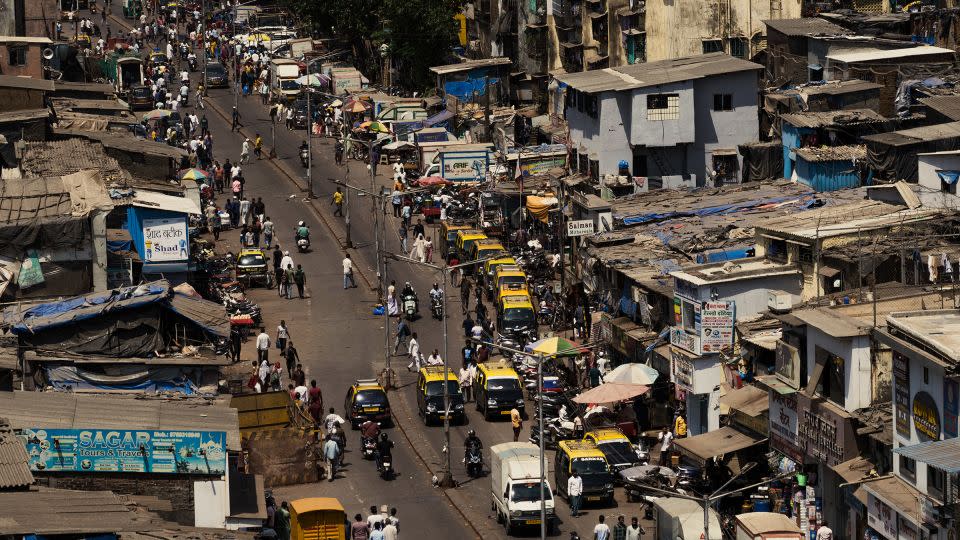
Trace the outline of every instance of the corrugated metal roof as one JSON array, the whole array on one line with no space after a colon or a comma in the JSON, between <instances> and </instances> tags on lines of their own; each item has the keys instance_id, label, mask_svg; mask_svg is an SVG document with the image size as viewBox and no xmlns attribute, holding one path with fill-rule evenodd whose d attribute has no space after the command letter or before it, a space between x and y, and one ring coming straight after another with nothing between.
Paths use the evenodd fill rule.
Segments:
<instances>
[{"instance_id":1,"label":"corrugated metal roof","mask_svg":"<svg viewBox=\"0 0 960 540\"><path fill-rule=\"evenodd\" d=\"M768 392L753 385L746 385L738 389L732 390L720 398L720 404L743 413L751 417L755 417L767 410L769 406Z\"/></svg>"},{"instance_id":2,"label":"corrugated metal roof","mask_svg":"<svg viewBox=\"0 0 960 540\"><path fill-rule=\"evenodd\" d=\"M719 429L698 435L685 438L677 439L674 442L681 452L703 461L719 455L735 452L757 444L763 440L741 432L729 426L724 426Z\"/></svg>"},{"instance_id":3,"label":"corrugated metal roof","mask_svg":"<svg viewBox=\"0 0 960 540\"><path fill-rule=\"evenodd\" d=\"M907 59L924 56L937 55L955 55L954 50L931 46L918 46L914 47L897 49L863 49L826 55L828 59L837 62L848 63L867 62L871 61Z\"/></svg>"},{"instance_id":4,"label":"corrugated metal roof","mask_svg":"<svg viewBox=\"0 0 960 540\"><path fill-rule=\"evenodd\" d=\"M0 535L40 534L44 535L100 533L141 530L163 524L155 515L133 511L120 497L109 491L81 491L42 489L36 491L0 493L0 506L3 510L3 516L0 520Z\"/></svg>"},{"instance_id":5,"label":"corrugated metal roof","mask_svg":"<svg viewBox=\"0 0 960 540\"><path fill-rule=\"evenodd\" d=\"M821 147L807 147L796 149L796 155L808 162L843 161L848 161L856 159L866 159L867 154L865 145L843 145L845 146Z\"/></svg>"},{"instance_id":6,"label":"corrugated metal roof","mask_svg":"<svg viewBox=\"0 0 960 540\"><path fill-rule=\"evenodd\" d=\"M455 73L485 67L491 67L511 64L511 60L506 57L494 57L494 58L471 60L459 63L431 67L430 71L436 74L442 75L451 73Z\"/></svg>"},{"instance_id":7,"label":"corrugated metal roof","mask_svg":"<svg viewBox=\"0 0 960 540\"><path fill-rule=\"evenodd\" d=\"M8 75L0 75L0 88L15 88L40 90L53 92L54 88L54 82L50 80L39 79L30 77L24 77Z\"/></svg>"},{"instance_id":8,"label":"corrugated metal roof","mask_svg":"<svg viewBox=\"0 0 960 540\"><path fill-rule=\"evenodd\" d=\"M34 479L29 467L29 458L22 442L13 432L6 418L0 418L0 489L27 486L32 484Z\"/></svg>"},{"instance_id":9,"label":"corrugated metal roof","mask_svg":"<svg viewBox=\"0 0 960 540\"><path fill-rule=\"evenodd\" d=\"M777 31L788 36L798 36L828 34L831 35L843 35L850 34L851 32L835 24L818 17L808 17L806 18L782 19L764 20L763 22L767 27Z\"/></svg>"},{"instance_id":10,"label":"corrugated metal roof","mask_svg":"<svg viewBox=\"0 0 960 540\"><path fill-rule=\"evenodd\" d=\"M865 136L861 139L868 143L877 143L892 146L902 146L932 141L954 138L960 138L960 121L919 127L902 130Z\"/></svg>"},{"instance_id":11,"label":"corrugated metal roof","mask_svg":"<svg viewBox=\"0 0 960 540\"><path fill-rule=\"evenodd\" d=\"M895 449L894 453L937 468L949 474L960 473L960 439L955 438L943 440L930 441Z\"/></svg>"},{"instance_id":12,"label":"corrugated metal roof","mask_svg":"<svg viewBox=\"0 0 960 540\"><path fill-rule=\"evenodd\" d=\"M848 126L882 122L887 119L872 109L851 109L834 111L787 113L780 116L782 121L794 126L804 128L818 128L836 125Z\"/></svg>"},{"instance_id":13,"label":"corrugated metal roof","mask_svg":"<svg viewBox=\"0 0 960 540\"><path fill-rule=\"evenodd\" d=\"M557 80L583 92L590 93L631 90L744 71L761 70L761 65L721 53L711 53L702 55L602 69L557 75Z\"/></svg>"},{"instance_id":14,"label":"corrugated metal roof","mask_svg":"<svg viewBox=\"0 0 960 540\"><path fill-rule=\"evenodd\" d=\"M960 95L944 95L942 96L935 96L919 99L920 103L954 121L960 121Z\"/></svg>"},{"instance_id":15,"label":"corrugated metal roof","mask_svg":"<svg viewBox=\"0 0 960 540\"><path fill-rule=\"evenodd\" d=\"M237 410L213 401L192 398L174 399L73 394L69 393L16 391L0 393L0 409L8 418L13 429L39 427L69 429L89 428L94 429L171 430L225 431L228 450L240 451L240 439Z\"/></svg>"}]
</instances>

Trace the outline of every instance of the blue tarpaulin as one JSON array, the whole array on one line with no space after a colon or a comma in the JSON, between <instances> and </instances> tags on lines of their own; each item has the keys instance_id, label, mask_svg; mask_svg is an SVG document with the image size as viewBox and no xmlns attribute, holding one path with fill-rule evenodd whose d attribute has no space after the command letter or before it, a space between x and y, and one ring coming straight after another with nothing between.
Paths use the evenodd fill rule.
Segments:
<instances>
[{"instance_id":1,"label":"blue tarpaulin","mask_svg":"<svg viewBox=\"0 0 960 540\"><path fill-rule=\"evenodd\" d=\"M444 94L451 95L462 101L471 101L474 96L485 96L488 80L490 87L499 83L499 78L492 78L486 79L482 78L471 79L467 81L452 81L444 84Z\"/></svg>"},{"instance_id":2,"label":"blue tarpaulin","mask_svg":"<svg viewBox=\"0 0 960 540\"><path fill-rule=\"evenodd\" d=\"M960 171L942 170L937 172L940 180L950 185L956 184L960 175Z\"/></svg>"},{"instance_id":3,"label":"blue tarpaulin","mask_svg":"<svg viewBox=\"0 0 960 540\"><path fill-rule=\"evenodd\" d=\"M444 110L439 113L435 115L431 116L426 119L422 121L424 127L431 127L446 121L453 117L453 113L448 110Z\"/></svg>"}]
</instances>

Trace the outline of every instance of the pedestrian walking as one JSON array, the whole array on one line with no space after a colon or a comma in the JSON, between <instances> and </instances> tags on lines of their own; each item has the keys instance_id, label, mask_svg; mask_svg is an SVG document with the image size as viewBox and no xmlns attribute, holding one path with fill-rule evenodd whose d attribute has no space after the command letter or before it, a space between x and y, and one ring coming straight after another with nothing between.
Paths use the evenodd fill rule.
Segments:
<instances>
[{"instance_id":1,"label":"pedestrian walking","mask_svg":"<svg viewBox=\"0 0 960 540\"><path fill-rule=\"evenodd\" d=\"M460 288L462 311L463 315L467 315L469 308L469 301L471 288L471 284L469 279L463 278L460 284ZM466 320L464 325L467 330L467 335L469 335L469 329L466 328ZM472 320L471 322L470 328L472 328Z\"/></svg>"},{"instance_id":2,"label":"pedestrian walking","mask_svg":"<svg viewBox=\"0 0 960 540\"><path fill-rule=\"evenodd\" d=\"M523 422L522 418L519 412L516 408L512 408L510 412L511 420L513 431L513 441L517 443L522 428Z\"/></svg>"},{"instance_id":3,"label":"pedestrian walking","mask_svg":"<svg viewBox=\"0 0 960 540\"><path fill-rule=\"evenodd\" d=\"M626 540L627 534L627 526L625 522L625 516L622 514L618 516L617 521L612 530L612 540Z\"/></svg>"},{"instance_id":4,"label":"pedestrian walking","mask_svg":"<svg viewBox=\"0 0 960 540\"><path fill-rule=\"evenodd\" d=\"M413 258L421 262L425 262L426 258L426 242L424 238L423 234L417 235L410 252L410 258Z\"/></svg>"},{"instance_id":5,"label":"pedestrian walking","mask_svg":"<svg viewBox=\"0 0 960 540\"><path fill-rule=\"evenodd\" d=\"M232 327L230 334L230 349L232 362L239 362L242 343L242 336L239 328Z\"/></svg>"},{"instance_id":6,"label":"pedestrian walking","mask_svg":"<svg viewBox=\"0 0 960 540\"><path fill-rule=\"evenodd\" d=\"M245 138L241 145L241 151L239 163L242 164L249 162L249 154L250 150L251 142L249 138Z\"/></svg>"},{"instance_id":7,"label":"pedestrian walking","mask_svg":"<svg viewBox=\"0 0 960 540\"><path fill-rule=\"evenodd\" d=\"M626 540L641 540L642 536L647 532L639 525L639 521L637 517L631 517L631 525L627 527L626 536Z\"/></svg>"},{"instance_id":8,"label":"pedestrian walking","mask_svg":"<svg viewBox=\"0 0 960 540\"><path fill-rule=\"evenodd\" d=\"M303 299L304 297L305 277L305 273L302 268L301 264L298 264L293 276L294 280L297 290L299 298Z\"/></svg>"},{"instance_id":9,"label":"pedestrian walking","mask_svg":"<svg viewBox=\"0 0 960 540\"><path fill-rule=\"evenodd\" d=\"M286 126L288 130L294 130L294 119L293 121L294 114L293 109L288 107L285 112L286 116Z\"/></svg>"},{"instance_id":10,"label":"pedestrian walking","mask_svg":"<svg viewBox=\"0 0 960 540\"><path fill-rule=\"evenodd\" d=\"M272 221L269 216L265 216L265 220L262 224L263 235L265 242L265 248L268 249L271 247L275 229L274 223Z\"/></svg>"},{"instance_id":11,"label":"pedestrian walking","mask_svg":"<svg viewBox=\"0 0 960 540\"><path fill-rule=\"evenodd\" d=\"M402 198L402 192L395 187L391 194L391 202L393 209L393 217L398 218L400 217L400 213Z\"/></svg>"},{"instance_id":12,"label":"pedestrian walking","mask_svg":"<svg viewBox=\"0 0 960 540\"><path fill-rule=\"evenodd\" d=\"M287 501L283 501L280 507L276 512L274 517L275 525L274 529L277 534L277 540L290 540L291 527L289 507Z\"/></svg>"},{"instance_id":13,"label":"pedestrian walking","mask_svg":"<svg viewBox=\"0 0 960 540\"><path fill-rule=\"evenodd\" d=\"M571 516L576 517L578 516L581 502L583 487L583 481L578 471L574 470L572 474L568 479L567 491L571 514Z\"/></svg>"},{"instance_id":14,"label":"pedestrian walking","mask_svg":"<svg viewBox=\"0 0 960 540\"><path fill-rule=\"evenodd\" d=\"M472 381L470 378L470 372L467 362L463 366L460 370L458 379L465 404L471 401L470 396L472 385Z\"/></svg>"},{"instance_id":15,"label":"pedestrian walking","mask_svg":"<svg viewBox=\"0 0 960 540\"><path fill-rule=\"evenodd\" d=\"M668 466L669 464L670 453L674 436L665 425L658 436L658 441L660 444L660 453L659 466Z\"/></svg>"},{"instance_id":16,"label":"pedestrian walking","mask_svg":"<svg viewBox=\"0 0 960 540\"><path fill-rule=\"evenodd\" d=\"M335 206L334 216L343 216L343 206L344 196L342 190L338 187L332 197L331 203Z\"/></svg>"},{"instance_id":17,"label":"pedestrian walking","mask_svg":"<svg viewBox=\"0 0 960 540\"><path fill-rule=\"evenodd\" d=\"M278 296L282 298L289 298L288 294L291 285L289 281L289 276L287 271L281 264L280 277L280 286L278 292Z\"/></svg>"},{"instance_id":18,"label":"pedestrian walking","mask_svg":"<svg viewBox=\"0 0 960 540\"><path fill-rule=\"evenodd\" d=\"M323 399L321 389L317 386L317 382L315 379L310 381L310 387L308 391L308 400L309 406L308 410L315 425L319 425L321 421L321 417L323 408Z\"/></svg>"},{"instance_id":19,"label":"pedestrian walking","mask_svg":"<svg viewBox=\"0 0 960 540\"><path fill-rule=\"evenodd\" d=\"M407 244L408 230L405 222L401 221L401 222L398 228L398 236L401 246L403 252L405 253L408 251Z\"/></svg>"},{"instance_id":20,"label":"pedestrian walking","mask_svg":"<svg viewBox=\"0 0 960 540\"><path fill-rule=\"evenodd\" d=\"M258 360L262 362L267 361L270 347L270 339L264 327L261 327L260 332L256 340L256 345L258 353Z\"/></svg>"},{"instance_id":21,"label":"pedestrian walking","mask_svg":"<svg viewBox=\"0 0 960 540\"><path fill-rule=\"evenodd\" d=\"M423 359L419 344L417 332L413 332L408 345L408 355L410 356L411 360L407 367L408 367L408 371L417 372L419 371Z\"/></svg>"},{"instance_id":22,"label":"pedestrian walking","mask_svg":"<svg viewBox=\"0 0 960 540\"><path fill-rule=\"evenodd\" d=\"M232 110L231 117L231 132L238 131L242 127L241 120L241 116L236 106L234 106Z\"/></svg>"},{"instance_id":23,"label":"pedestrian walking","mask_svg":"<svg viewBox=\"0 0 960 540\"><path fill-rule=\"evenodd\" d=\"M339 455L339 446L330 433L326 434L326 441L323 446L324 457L325 457L327 464L327 473L329 482L333 482L336 475L336 467ZM359 513L356 518L360 518Z\"/></svg>"},{"instance_id":24,"label":"pedestrian walking","mask_svg":"<svg viewBox=\"0 0 960 540\"><path fill-rule=\"evenodd\" d=\"M287 284L286 289L286 299L292 299L292 293L294 286L295 271L293 265L289 265L285 271L285 280Z\"/></svg>"},{"instance_id":25,"label":"pedestrian walking","mask_svg":"<svg viewBox=\"0 0 960 540\"><path fill-rule=\"evenodd\" d=\"M594 540L610 540L610 534L611 532L609 526L604 523L606 517L602 514L598 516L598 523L594 529Z\"/></svg>"},{"instance_id":26,"label":"pedestrian walking","mask_svg":"<svg viewBox=\"0 0 960 540\"><path fill-rule=\"evenodd\" d=\"M263 141L262 136L258 133L256 133L254 141L254 154L258 160L262 159L262 155Z\"/></svg>"},{"instance_id":27,"label":"pedestrian walking","mask_svg":"<svg viewBox=\"0 0 960 540\"><path fill-rule=\"evenodd\" d=\"M342 262L343 270L343 288L346 289L348 288L348 280L351 288L355 288L357 287L354 280L353 273L353 263L351 257L348 252Z\"/></svg>"},{"instance_id":28,"label":"pedestrian walking","mask_svg":"<svg viewBox=\"0 0 960 540\"><path fill-rule=\"evenodd\" d=\"M251 205L250 201L243 197L239 205L239 221L242 226L246 227L248 223L250 213Z\"/></svg>"},{"instance_id":29,"label":"pedestrian walking","mask_svg":"<svg viewBox=\"0 0 960 540\"><path fill-rule=\"evenodd\" d=\"M285 320L281 320L277 328L276 347L280 350L280 354L285 354L287 345L289 338L289 331L286 325Z\"/></svg>"},{"instance_id":30,"label":"pedestrian walking","mask_svg":"<svg viewBox=\"0 0 960 540\"><path fill-rule=\"evenodd\" d=\"M369 540L370 531L368 522L364 521L361 514L356 514L354 523L351 524L350 529L350 540Z\"/></svg>"},{"instance_id":31,"label":"pedestrian walking","mask_svg":"<svg viewBox=\"0 0 960 540\"><path fill-rule=\"evenodd\" d=\"M406 340L411 334L410 328L405 320L402 317L398 319L397 328L395 334L395 340L394 355L398 354L399 347L406 342ZM408 354L411 352L408 348Z\"/></svg>"}]
</instances>

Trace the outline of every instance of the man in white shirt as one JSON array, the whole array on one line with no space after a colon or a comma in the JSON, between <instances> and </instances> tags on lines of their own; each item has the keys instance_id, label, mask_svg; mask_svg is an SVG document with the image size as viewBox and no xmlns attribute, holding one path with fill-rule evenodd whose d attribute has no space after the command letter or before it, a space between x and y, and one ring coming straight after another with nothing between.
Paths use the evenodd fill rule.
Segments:
<instances>
[{"instance_id":1,"label":"man in white shirt","mask_svg":"<svg viewBox=\"0 0 960 540\"><path fill-rule=\"evenodd\" d=\"M639 522L637 517L631 517L631 525L627 527L626 538L625 540L640 540L642 535L645 534L645 530L639 526Z\"/></svg>"},{"instance_id":2,"label":"man in white shirt","mask_svg":"<svg viewBox=\"0 0 960 540\"><path fill-rule=\"evenodd\" d=\"M258 361L265 362L267 361L270 344L270 336L266 333L265 328L261 328L256 340L256 345L258 353Z\"/></svg>"},{"instance_id":3,"label":"man in white shirt","mask_svg":"<svg viewBox=\"0 0 960 540\"><path fill-rule=\"evenodd\" d=\"M458 379L462 394L464 398L464 402L470 402L470 392L472 388L472 381L470 377L470 370L465 364L459 371Z\"/></svg>"},{"instance_id":4,"label":"man in white shirt","mask_svg":"<svg viewBox=\"0 0 960 540\"><path fill-rule=\"evenodd\" d=\"M417 333L415 331L411 336L408 346L408 355L412 358L408 366L408 371L417 372L419 371L422 359L422 355L420 351Z\"/></svg>"},{"instance_id":5,"label":"man in white shirt","mask_svg":"<svg viewBox=\"0 0 960 540\"><path fill-rule=\"evenodd\" d=\"M435 349L432 354L428 357L427 361L427 365L432 366L443 365L443 361L439 353L438 349Z\"/></svg>"},{"instance_id":6,"label":"man in white shirt","mask_svg":"<svg viewBox=\"0 0 960 540\"><path fill-rule=\"evenodd\" d=\"M571 511L571 515L574 517L578 516L580 507L583 487L583 482L577 471L573 471L573 474L568 479L567 493Z\"/></svg>"},{"instance_id":7,"label":"man in white shirt","mask_svg":"<svg viewBox=\"0 0 960 540\"><path fill-rule=\"evenodd\" d=\"M309 390L305 385L301 385L294 388L294 393L299 396L299 401L305 406L309 404Z\"/></svg>"},{"instance_id":8,"label":"man in white shirt","mask_svg":"<svg viewBox=\"0 0 960 540\"><path fill-rule=\"evenodd\" d=\"M658 436L658 440L661 444L660 449L660 466L669 466L669 455L674 436L665 425Z\"/></svg>"},{"instance_id":9,"label":"man in white shirt","mask_svg":"<svg viewBox=\"0 0 960 540\"><path fill-rule=\"evenodd\" d=\"M610 540L610 528L604 523L605 519L605 515L600 515L598 518L598 523L594 529L594 540Z\"/></svg>"},{"instance_id":10,"label":"man in white shirt","mask_svg":"<svg viewBox=\"0 0 960 540\"><path fill-rule=\"evenodd\" d=\"M346 289L348 288L348 280L352 289L357 287L354 280L353 275L353 264L349 253L348 252L342 262L343 270L343 288Z\"/></svg>"},{"instance_id":11,"label":"man in white shirt","mask_svg":"<svg viewBox=\"0 0 960 540\"><path fill-rule=\"evenodd\" d=\"M828 527L828 523L825 518L816 532L816 540L833 540L833 531Z\"/></svg>"}]
</instances>

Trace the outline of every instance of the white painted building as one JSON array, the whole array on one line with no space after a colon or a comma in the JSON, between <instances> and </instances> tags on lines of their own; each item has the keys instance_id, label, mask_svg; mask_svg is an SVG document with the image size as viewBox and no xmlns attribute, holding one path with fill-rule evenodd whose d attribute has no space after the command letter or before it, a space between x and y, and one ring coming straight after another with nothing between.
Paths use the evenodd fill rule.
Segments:
<instances>
[{"instance_id":1,"label":"white painted building","mask_svg":"<svg viewBox=\"0 0 960 540\"><path fill-rule=\"evenodd\" d=\"M933 208L960 209L960 200L957 196L958 182L960 178L960 150L945 151L917 154L918 164L918 183L920 187L917 194L924 206Z\"/></svg>"}]
</instances>

